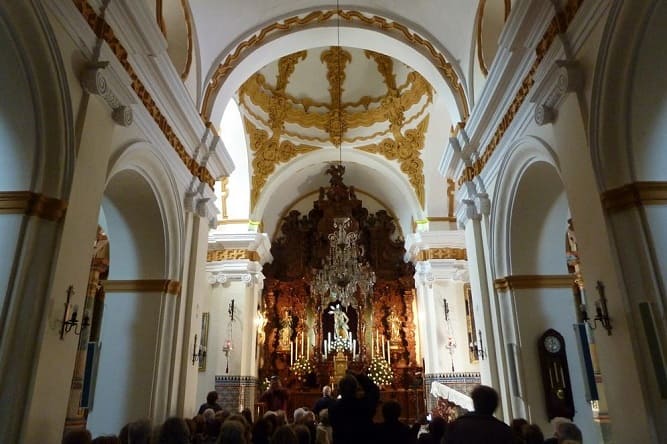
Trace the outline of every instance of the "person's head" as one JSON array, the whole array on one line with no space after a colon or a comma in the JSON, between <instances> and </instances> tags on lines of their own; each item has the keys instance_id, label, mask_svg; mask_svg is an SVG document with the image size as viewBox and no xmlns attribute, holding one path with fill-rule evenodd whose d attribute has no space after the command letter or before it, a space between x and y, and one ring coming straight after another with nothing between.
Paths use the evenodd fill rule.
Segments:
<instances>
[{"instance_id":1,"label":"person's head","mask_svg":"<svg viewBox=\"0 0 667 444\"><path fill-rule=\"evenodd\" d=\"M544 440L544 436L539 426L535 424L525 424L522 429L523 433L522 434L525 444L543 444Z\"/></svg>"},{"instance_id":2,"label":"person's head","mask_svg":"<svg viewBox=\"0 0 667 444\"><path fill-rule=\"evenodd\" d=\"M339 390L340 394L343 399L353 398L356 397L356 393L359 386L357 379L351 374L347 374L340 380L339 385Z\"/></svg>"},{"instance_id":3,"label":"person's head","mask_svg":"<svg viewBox=\"0 0 667 444\"><path fill-rule=\"evenodd\" d=\"M287 425L282 425L276 430L271 439L271 444L298 444L297 437L291 426Z\"/></svg>"},{"instance_id":4,"label":"person's head","mask_svg":"<svg viewBox=\"0 0 667 444\"><path fill-rule=\"evenodd\" d=\"M243 410L242 408L241 414L247 421L250 424L254 423L253 422L252 415L252 411L248 408L244 408Z\"/></svg>"},{"instance_id":5,"label":"person's head","mask_svg":"<svg viewBox=\"0 0 667 444\"><path fill-rule=\"evenodd\" d=\"M328 409L324 409L320 411L319 415L320 423L324 426L328 426L330 425Z\"/></svg>"},{"instance_id":6,"label":"person's head","mask_svg":"<svg viewBox=\"0 0 667 444\"><path fill-rule=\"evenodd\" d=\"M491 387L483 385L479 385L472 391L471 396L473 403L475 412L481 414L492 415L498 405L498 393Z\"/></svg>"},{"instance_id":7,"label":"person's head","mask_svg":"<svg viewBox=\"0 0 667 444\"><path fill-rule=\"evenodd\" d=\"M553 436L557 437L558 429L561 424L567 423L571 423L571 420L567 418L563 417L555 417L550 420L550 423L553 428Z\"/></svg>"},{"instance_id":8,"label":"person's head","mask_svg":"<svg viewBox=\"0 0 667 444\"><path fill-rule=\"evenodd\" d=\"M519 437L523 435L523 428L524 426L529 424L527 420L523 418L516 418L511 421L510 426L512 430L513 435L517 437Z\"/></svg>"},{"instance_id":9,"label":"person's head","mask_svg":"<svg viewBox=\"0 0 667 444\"><path fill-rule=\"evenodd\" d=\"M439 443L441 438L444 436L446 430L447 424L446 420L441 416L433 416L433 417L428 426L429 431L434 439L433 443L434 442Z\"/></svg>"},{"instance_id":10,"label":"person's head","mask_svg":"<svg viewBox=\"0 0 667 444\"><path fill-rule=\"evenodd\" d=\"M293 429L296 436L298 444L310 444L310 431L306 425L300 424L294 424Z\"/></svg>"},{"instance_id":11,"label":"person's head","mask_svg":"<svg viewBox=\"0 0 667 444\"><path fill-rule=\"evenodd\" d=\"M568 440L576 442L582 442L582 435L580 430L574 423L568 422L563 422L558 425L556 431L556 437L558 438L558 442L561 443L564 441Z\"/></svg>"},{"instance_id":12,"label":"person's head","mask_svg":"<svg viewBox=\"0 0 667 444\"><path fill-rule=\"evenodd\" d=\"M301 422L306 413L306 411L304 408L300 407L300 408L295 409L293 414L294 422L295 424Z\"/></svg>"},{"instance_id":13,"label":"person's head","mask_svg":"<svg viewBox=\"0 0 667 444\"><path fill-rule=\"evenodd\" d=\"M206 398L208 404L214 404L217 402L218 398L218 393L215 391L209 391Z\"/></svg>"},{"instance_id":14,"label":"person's head","mask_svg":"<svg viewBox=\"0 0 667 444\"><path fill-rule=\"evenodd\" d=\"M276 375L275 375L270 378L270 388L276 388L280 387L280 380L278 376Z\"/></svg>"},{"instance_id":15,"label":"person's head","mask_svg":"<svg viewBox=\"0 0 667 444\"><path fill-rule=\"evenodd\" d=\"M218 434L217 444L247 444L246 435L246 431L244 426L241 422L232 420L227 420L221 425L219 436Z\"/></svg>"},{"instance_id":16,"label":"person's head","mask_svg":"<svg viewBox=\"0 0 667 444\"><path fill-rule=\"evenodd\" d=\"M326 397L330 397L332 392L332 390L330 386L327 385L323 387L322 392L323 396Z\"/></svg>"},{"instance_id":17,"label":"person's head","mask_svg":"<svg viewBox=\"0 0 667 444\"><path fill-rule=\"evenodd\" d=\"M120 444L120 439L115 435L105 435L103 436L99 436L92 440L91 444Z\"/></svg>"},{"instance_id":18,"label":"person's head","mask_svg":"<svg viewBox=\"0 0 667 444\"><path fill-rule=\"evenodd\" d=\"M158 438L158 444L188 444L190 441L190 435L189 430L184 420L178 417L169 417L163 424L160 430Z\"/></svg>"},{"instance_id":19,"label":"person's head","mask_svg":"<svg viewBox=\"0 0 667 444\"><path fill-rule=\"evenodd\" d=\"M252 427L252 438L253 444L268 444L270 438L273 432L274 428L274 423L270 421L267 417L261 417L256 420Z\"/></svg>"},{"instance_id":20,"label":"person's head","mask_svg":"<svg viewBox=\"0 0 667 444\"><path fill-rule=\"evenodd\" d=\"M62 440L62 444L91 444L92 440L91 434L88 430L82 429L84 430L72 430L66 433Z\"/></svg>"},{"instance_id":21,"label":"person's head","mask_svg":"<svg viewBox=\"0 0 667 444\"><path fill-rule=\"evenodd\" d=\"M145 419L131 422L124 426L119 435L119 438L122 444L126 444L130 443L135 444L149 444L152 433L152 426L151 421L147 419Z\"/></svg>"},{"instance_id":22,"label":"person's head","mask_svg":"<svg viewBox=\"0 0 667 444\"><path fill-rule=\"evenodd\" d=\"M393 400L389 400L382 405L382 414L385 422L397 422L400 416L401 412L401 407L399 403Z\"/></svg>"}]
</instances>

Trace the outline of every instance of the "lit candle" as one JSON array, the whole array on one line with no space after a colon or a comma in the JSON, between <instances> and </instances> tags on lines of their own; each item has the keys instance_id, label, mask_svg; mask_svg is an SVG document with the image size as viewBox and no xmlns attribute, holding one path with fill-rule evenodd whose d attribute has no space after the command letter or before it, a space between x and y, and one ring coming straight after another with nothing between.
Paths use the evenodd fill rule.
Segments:
<instances>
[{"instance_id":1,"label":"lit candle","mask_svg":"<svg viewBox=\"0 0 667 444\"><path fill-rule=\"evenodd\" d=\"M352 344L352 356L354 360L356 356L356 340L353 339Z\"/></svg>"},{"instance_id":2,"label":"lit candle","mask_svg":"<svg viewBox=\"0 0 667 444\"><path fill-rule=\"evenodd\" d=\"M290 365L293 365L293 356L294 348L294 344L291 340L290 345Z\"/></svg>"},{"instance_id":3,"label":"lit candle","mask_svg":"<svg viewBox=\"0 0 667 444\"><path fill-rule=\"evenodd\" d=\"M309 359L309 351L310 347L309 342L310 337L308 335L306 343L306 359Z\"/></svg>"},{"instance_id":4,"label":"lit candle","mask_svg":"<svg viewBox=\"0 0 667 444\"><path fill-rule=\"evenodd\" d=\"M382 345L382 353L383 359L386 355L385 354L385 343L383 340Z\"/></svg>"},{"instance_id":5,"label":"lit candle","mask_svg":"<svg viewBox=\"0 0 667 444\"><path fill-rule=\"evenodd\" d=\"M377 347L376 353L378 353L380 348L379 331L379 329L376 329L376 349Z\"/></svg>"},{"instance_id":6,"label":"lit candle","mask_svg":"<svg viewBox=\"0 0 667 444\"><path fill-rule=\"evenodd\" d=\"M389 364L391 364L390 349L389 341L387 341L387 360Z\"/></svg>"}]
</instances>

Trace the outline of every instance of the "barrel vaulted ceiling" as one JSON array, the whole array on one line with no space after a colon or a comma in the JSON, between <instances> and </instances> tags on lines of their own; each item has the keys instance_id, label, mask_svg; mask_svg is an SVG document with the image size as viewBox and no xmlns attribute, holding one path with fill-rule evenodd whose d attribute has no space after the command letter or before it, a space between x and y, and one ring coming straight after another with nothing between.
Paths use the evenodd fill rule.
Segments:
<instances>
[{"instance_id":1,"label":"barrel vaulted ceiling","mask_svg":"<svg viewBox=\"0 0 667 444\"><path fill-rule=\"evenodd\" d=\"M156 5L162 10L163 30L177 29L171 40L188 39L172 47L189 49L189 56L173 56L205 120L219 123L230 99L239 105L245 131L250 195L250 219L263 221L265 232L272 234L281 215L297 200L312 193L329 182L324 172L330 162L343 161L346 183L379 202L399 218L403 233L409 232L413 221L426 218L435 219L451 216L447 179L437 171L451 132L464 125L485 80L485 74L495 52L497 38L511 6L510 0L482 0L478 1L436 0L352 0L339 5L319 0L287 0L276 2L261 0L159 0ZM178 23L180 16L187 26Z\"/></svg>"}]
</instances>

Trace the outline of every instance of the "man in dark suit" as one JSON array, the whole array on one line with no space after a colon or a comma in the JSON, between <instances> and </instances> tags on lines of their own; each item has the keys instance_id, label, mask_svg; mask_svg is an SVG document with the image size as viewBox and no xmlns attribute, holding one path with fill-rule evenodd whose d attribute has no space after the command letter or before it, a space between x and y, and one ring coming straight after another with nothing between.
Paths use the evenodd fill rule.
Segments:
<instances>
[{"instance_id":1,"label":"man in dark suit","mask_svg":"<svg viewBox=\"0 0 667 444\"><path fill-rule=\"evenodd\" d=\"M327 385L323 387L322 392L322 397L315 404L313 408L314 413L319 416L321 410L329 408L335 401L331 395L332 391L331 387Z\"/></svg>"},{"instance_id":2,"label":"man in dark suit","mask_svg":"<svg viewBox=\"0 0 667 444\"><path fill-rule=\"evenodd\" d=\"M473 390L471 394L475 411L461 416L451 423L445 437L445 443L450 444L513 444L513 439L512 431L508 425L494 417L493 413L496 409L498 405L498 393L491 387L480 385Z\"/></svg>"},{"instance_id":3,"label":"man in dark suit","mask_svg":"<svg viewBox=\"0 0 667 444\"><path fill-rule=\"evenodd\" d=\"M362 374L355 375L350 372L339 381L340 399L336 400L328 409L329 417L333 432L333 444L367 444L376 442L374 438L374 428L373 421L380 394L378 386L371 381L366 375Z\"/></svg>"}]
</instances>

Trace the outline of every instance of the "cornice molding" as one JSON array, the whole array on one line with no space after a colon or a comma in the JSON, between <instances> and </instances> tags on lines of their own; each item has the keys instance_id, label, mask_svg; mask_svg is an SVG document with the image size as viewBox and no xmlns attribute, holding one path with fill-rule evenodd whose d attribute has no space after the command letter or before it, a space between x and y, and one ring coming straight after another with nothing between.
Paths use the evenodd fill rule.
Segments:
<instances>
[{"instance_id":1,"label":"cornice molding","mask_svg":"<svg viewBox=\"0 0 667 444\"><path fill-rule=\"evenodd\" d=\"M208 250L207 255L207 262L213 262L229 260L236 260L245 259L251 261L259 262L260 258L259 254L255 251L242 249L225 249L221 250Z\"/></svg>"},{"instance_id":2,"label":"cornice molding","mask_svg":"<svg viewBox=\"0 0 667 444\"><path fill-rule=\"evenodd\" d=\"M162 293L178 296L180 293L181 287L181 283L175 280L157 279L145 279L143 280L106 280L102 281L102 285L106 293L130 292L135 293L153 292Z\"/></svg>"},{"instance_id":3,"label":"cornice molding","mask_svg":"<svg viewBox=\"0 0 667 444\"><path fill-rule=\"evenodd\" d=\"M442 259L467 260L467 252L465 245L464 233L462 231L448 230L442 231L430 231L414 233L407 235L405 244L406 252L404 260L414 262L428 261L434 259L438 260Z\"/></svg>"},{"instance_id":4,"label":"cornice molding","mask_svg":"<svg viewBox=\"0 0 667 444\"><path fill-rule=\"evenodd\" d=\"M98 38L105 41L126 72L130 79L130 86L149 114L159 128L182 162L194 177L213 188L215 179L205 165L200 165L194 157L190 154L165 115L158 105L158 101L154 98L139 77L131 61L127 50L120 41L111 25L104 18L99 16L95 9L84 0L72 0L73 4ZM136 26L126 26L122 31L127 37L123 40L134 41L136 48L131 48L144 53L155 53L164 50L164 39L157 26L154 26L157 37L145 38L140 42L137 32L130 31L129 28L135 29L137 24L137 17L127 15L127 6L124 2L122 6L118 6L111 11L119 23L124 20ZM149 16L144 20L150 20ZM206 122L201 123L205 127ZM155 21L151 19L151 24Z\"/></svg>"},{"instance_id":5,"label":"cornice molding","mask_svg":"<svg viewBox=\"0 0 667 444\"><path fill-rule=\"evenodd\" d=\"M207 262L216 262L223 261L227 262L234 261L257 262L260 267L265 263L273 260L270 250L270 241L267 234L263 233L215 233L209 234L209 243L207 257Z\"/></svg>"},{"instance_id":6,"label":"cornice molding","mask_svg":"<svg viewBox=\"0 0 667 444\"><path fill-rule=\"evenodd\" d=\"M507 110L500 120L492 136L479 156L470 163L466 165L457 181L459 186L466 182L472 180L479 175L500 143L528 96L535 82L535 74L542 61L559 34L566 32L568 27L573 20L583 1L584 0L568 0L564 8L553 16L548 26L535 46L535 57L532 64L523 78L520 85L513 98L509 103Z\"/></svg>"},{"instance_id":7,"label":"cornice molding","mask_svg":"<svg viewBox=\"0 0 667 444\"><path fill-rule=\"evenodd\" d=\"M548 288L571 288L574 284L574 275L512 275L496 279L494 282L494 288L498 291L504 292L519 289Z\"/></svg>"},{"instance_id":8,"label":"cornice molding","mask_svg":"<svg viewBox=\"0 0 667 444\"><path fill-rule=\"evenodd\" d=\"M50 198L43 195L27 191L0 191L0 214L25 214L29 216L34 216L43 219L53 221L58 221L64 217L68 204L66 201L54 198Z\"/></svg>"},{"instance_id":9,"label":"cornice molding","mask_svg":"<svg viewBox=\"0 0 667 444\"><path fill-rule=\"evenodd\" d=\"M643 182L636 182L612 189L606 191L601 194L601 200L604 208L609 211L617 211L629 208L650 205L667 205L667 182L659 181Z\"/></svg>"}]
</instances>

